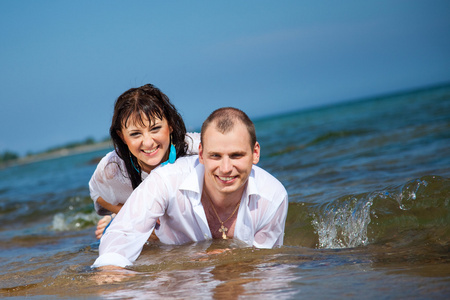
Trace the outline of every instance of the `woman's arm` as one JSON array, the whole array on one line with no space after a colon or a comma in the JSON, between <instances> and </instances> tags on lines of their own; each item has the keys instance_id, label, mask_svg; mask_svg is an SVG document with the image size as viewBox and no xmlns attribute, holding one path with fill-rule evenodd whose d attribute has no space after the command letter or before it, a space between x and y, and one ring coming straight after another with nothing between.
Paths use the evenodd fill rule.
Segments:
<instances>
[{"instance_id":1,"label":"woman's arm","mask_svg":"<svg viewBox=\"0 0 450 300\"><path fill-rule=\"evenodd\" d=\"M98 204L104 208L112 212L114 214L105 216L103 218L98 221L97 226L95 233L97 239L101 238L105 229L110 222L111 222L113 217L119 212L123 205L123 204L119 203L118 205L114 205L107 202L102 198L98 196L97 200Z\"/></svg>"},{"instance_id":2,"label":"woman's arm","mask_svg":"<svg viewBox=\"0 0 450 300\"><path fill-rule=\"evenodd\" d=\"M103 157L97 166L89 182L90 195L93 201L96 212L100 215L109 215L112 213L117 213L133 191L130 180L124 173L126 169L123 160L120 159L115 151L111 151Z\"/></svg>"},{"instance_id":3,"label":"woman's arm","mask_svg":"<svg viewBox=\"0 0 450 300\"><path fill-rule=\"evenodd\" d=\"M119 212L123 205L124 204L120 203L116 205L111 204L103 199L102 197L98 197L97 199L97 203L104 208L108 210L113 213L117 214Z\"/></svg>"}]
</instances>

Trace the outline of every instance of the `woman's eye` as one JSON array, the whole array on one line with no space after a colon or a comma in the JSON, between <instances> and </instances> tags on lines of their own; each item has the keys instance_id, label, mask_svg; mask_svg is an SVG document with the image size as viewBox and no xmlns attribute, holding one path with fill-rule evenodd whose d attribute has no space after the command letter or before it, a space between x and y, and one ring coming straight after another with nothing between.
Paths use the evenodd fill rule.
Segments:
<instances>
[{"instance_id":1,"label":"woman's eye","mask_svg":"<svg viewBox=\"0 0 450 300\"><path fill-rule=\"evenodd\" d=\"M159 131L161 128L161 126L156 126L158 127L154 127L150 130L153 131Z\"/></svg>"}]
</instances>

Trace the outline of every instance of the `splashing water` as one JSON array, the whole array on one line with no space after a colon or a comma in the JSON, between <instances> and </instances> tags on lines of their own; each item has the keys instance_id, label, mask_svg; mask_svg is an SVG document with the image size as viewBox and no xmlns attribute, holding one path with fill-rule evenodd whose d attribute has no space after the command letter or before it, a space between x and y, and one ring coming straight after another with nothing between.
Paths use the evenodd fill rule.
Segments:
<instances>
[{"instance_id":1,"label":"splashing water","mask_svg":"<svg viewBox=\"0 0 450 300\"><path fill-rule=\"evenodd\" d=\"M369 196L367 200L355 197L345 198L339 199L340 206L336 203L331 205L327 205L322 209L323 214L319 215L313 220L313 224L319 236L319 248L343 248L360 246L368 244L367 232L367 228L371 220L370 215L370 209L373 203L373 198L379 194Z\"/></svg>"},{"instance_id":2,"label":"splashing water","mask_svg":"<svg viewBox=\"0 0 450 300\"><path fill-rule=\"evenodd\" d=\"M435 184L441 182L445 185L445 180L436 176L429 176L424 178L412 180L405 184L397 187L390 187L386 190L356 195L347 196L321 206L314 214L312 223L318 235L318 248L336 249L341 248L351 248L365 245L405 231L417 230L425 226L424 224L431 222L439 222L437 218L424 217L427 211L442 208L443 212L447 211L448 199L438 195L434 201L425 196L431 193L425 189L429 186L428 180ZM378 233L369 238L372 231ZM371 225L376 229L368 230Z\"/></svg>"}]
</instances>

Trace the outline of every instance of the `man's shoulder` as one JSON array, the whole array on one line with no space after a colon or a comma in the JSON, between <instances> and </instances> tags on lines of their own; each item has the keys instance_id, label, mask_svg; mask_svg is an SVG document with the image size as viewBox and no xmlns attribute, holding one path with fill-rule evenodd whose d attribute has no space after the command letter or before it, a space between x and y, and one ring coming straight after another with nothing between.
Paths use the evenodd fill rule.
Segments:
<instances>
[{"instance_id":1,"label":"man's shoulder","mask_svg":"<svg viewBox=\"0 0 450 300\"><path fill-rule=\"evenodd\" d=\"M287 193L287 192L283 184L273 175L259 166L253 165L252 170L252 176L257 187L259 192L263 196L270 198L274 197L276 195L280 196Z\"/></svg>"}]
</instances>

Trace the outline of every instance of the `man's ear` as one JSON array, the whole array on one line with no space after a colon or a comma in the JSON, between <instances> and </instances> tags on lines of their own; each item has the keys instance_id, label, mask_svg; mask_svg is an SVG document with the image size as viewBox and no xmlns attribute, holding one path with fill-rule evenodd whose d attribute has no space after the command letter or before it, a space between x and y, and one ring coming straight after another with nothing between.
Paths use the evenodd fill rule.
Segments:
<instances>
[{"instance_id":1,"label":"man's ear","mask_svg":"<svg viewBox=\"0 0 450 300\"><path fill-rule=\"evenodd\" d=\"M203 164L204 164L203 159L203 150L201 142L199 144L199 162Z\"/></svg>"},{"instance_id":2,"label":"man's ear","mask_svg":"<svg viewBox=\"0 0 450 300\"><path fill-rule=\"evenodd\" d=\"M253 164L255 164L255 165L259 162L260 156L260 146L258 142L256 142L254 147L253 150Z\"/></svg>"}]
</instances>

